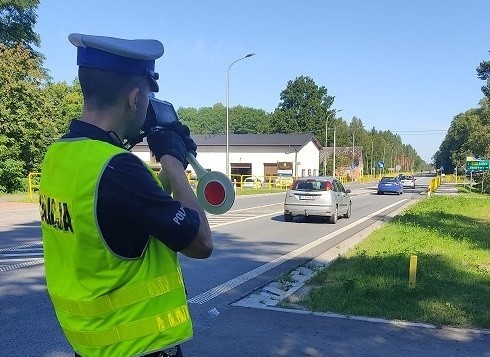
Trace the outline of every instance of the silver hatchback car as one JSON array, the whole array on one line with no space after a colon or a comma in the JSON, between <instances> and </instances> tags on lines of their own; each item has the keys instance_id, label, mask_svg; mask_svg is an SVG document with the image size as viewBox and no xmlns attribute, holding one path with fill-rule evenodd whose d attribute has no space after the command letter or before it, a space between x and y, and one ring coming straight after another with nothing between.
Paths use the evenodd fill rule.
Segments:
<instances>
[{"instance_id":1,"label":"silver hatchback car","mask_svg":"<svg viewBox=\"0 0 490 357\"><path fill-rule=\"evenodd\" d=\"M313 176L300 178L293 182L289 190L287 191L284 203L284 218L286 222L291 222L295 216L313 216L328 217L329 222L335 224L340 216L347 218L351 216L351 201L350 194L351 190L344 188L340 181L333 177Z\"/></svg>"}]
</instances>

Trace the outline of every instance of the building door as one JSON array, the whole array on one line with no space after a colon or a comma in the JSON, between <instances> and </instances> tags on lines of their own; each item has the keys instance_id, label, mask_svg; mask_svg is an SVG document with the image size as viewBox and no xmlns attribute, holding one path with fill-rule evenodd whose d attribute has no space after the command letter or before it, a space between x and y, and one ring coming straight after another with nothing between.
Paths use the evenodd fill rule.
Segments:
<instances>
[{"instance_id":1,"label":"building door","mask_svg":"<svg viewBox=\"0 0 490 357\"><path fill-rule=\"evenodd\" d=\"M232 181L236 181L238 187L240 184L243 178L243 176L251 176L252 172L252 164L250 163L232 163L230 164L231 168L231 179Z\"/></svg>"},{"instance_id":2,"label":"building door","mask_svg":"<svg viewBox=\"0 0 490 357\"><path fill-rule=\"evenodd\" d=\"M277 163L275 162L273 163L264 163L264 176L276 176L277 174Z\"/></svg>"},{"instance_id":3,"label":"building door","mask_svg":"<svg viewBox=\"0 0 490 357\"><path fill-rule=\"evenodd\" d=\"M273 162L275 163L264 163L264 182L268 182L271 181L272 183L273 179L277 176L277 162Z\"/></svg>"}]
</instances>

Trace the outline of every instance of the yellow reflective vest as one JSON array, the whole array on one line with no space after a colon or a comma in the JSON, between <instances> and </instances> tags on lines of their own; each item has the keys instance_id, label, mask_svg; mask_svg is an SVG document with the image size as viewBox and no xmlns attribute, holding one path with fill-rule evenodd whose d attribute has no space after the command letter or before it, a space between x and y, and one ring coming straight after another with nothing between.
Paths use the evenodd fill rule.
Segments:
<instances>
[{"instance_id":1,"label":"yellow reflective vest","mask_svg":"<svg viewBox=\"0 0 490 357\"><path fill-rule=\"evenodd\" d=\"M124 258L116 255L107 247L99 229L96 210L98 186L101 175L111 158L126 151L105 142L81 138L56 141L48 150L44 159L39 192L47 287L58 319L66 337L76 352L83 356L137 356L156 351L178 344L192 337L192 325L186 300L184 285L177 254L155 238L151 237L143 255L136 259ZM159 180L149 167L148 168L159 185Z\"/></svg>"}]
</instances>

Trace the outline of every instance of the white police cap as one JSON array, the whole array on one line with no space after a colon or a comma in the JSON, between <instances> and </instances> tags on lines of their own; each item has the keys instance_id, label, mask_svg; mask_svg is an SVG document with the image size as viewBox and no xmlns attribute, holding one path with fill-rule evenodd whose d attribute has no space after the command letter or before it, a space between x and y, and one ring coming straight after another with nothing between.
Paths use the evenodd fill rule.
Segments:
<instances>
[{"instance_id":1,"label":"white police cap","mask_svg":"<svg viewBox=\"0 0 490 357\"><path fill-rule=\"evenodd\" d=\"M163 45L159 40L141 39L131 40L100 36L96 36L73 33L68 36L70 42L77 47L77 62L78 66L95 68L103 70L131 74L146 75L150 78L151 88L152 92L158 92L158 86L157 82L159 75L155 71L155 60L163 55L164 51Z\"/></svg>"}]
</instances>

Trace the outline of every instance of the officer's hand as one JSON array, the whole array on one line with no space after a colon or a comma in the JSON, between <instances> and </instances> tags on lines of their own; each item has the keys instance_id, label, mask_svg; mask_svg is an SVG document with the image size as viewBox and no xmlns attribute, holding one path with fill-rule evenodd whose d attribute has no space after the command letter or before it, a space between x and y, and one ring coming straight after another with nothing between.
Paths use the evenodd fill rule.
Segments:
<instances>
[{"instance_id":1,"label":"officer's hand","mask_svg":"<svg viewBox=\"0 0 490 357\"><path fill-rule=\"evenodd\" d=\"M150 149L159 161L163 155L169 155L173 156L179 160L183 165L184 169L187 167L188 163L186 159L186 155L187 151L186 147L182 139L175 131L171 130L160 130L150 134L147 138L148 144Z\"/></svg>"},{"instance_id":2,"label":"officer's hand","mask_svg":"<svg viewBox=\"0 0 490 357\"><path fill-rule=\"evenodd\" d=\"M190 135L190 131L187 125L183 124L179 121L175 121L171 123L169 123L169 125L165 127L173 131L179 135L184 143L185 146L188 152L192 153L195 157L197 154L197 146L193 139L192 139Z\"/></svg>"}]
</instances>

